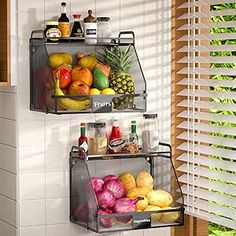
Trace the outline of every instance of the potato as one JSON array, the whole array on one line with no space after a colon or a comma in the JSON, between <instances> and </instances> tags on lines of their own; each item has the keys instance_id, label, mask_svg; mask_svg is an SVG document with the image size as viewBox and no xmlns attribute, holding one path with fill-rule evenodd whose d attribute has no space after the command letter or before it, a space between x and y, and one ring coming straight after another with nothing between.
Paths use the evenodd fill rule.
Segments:
<instances>
[{"instance_id":1,"label":"potato","mask_svg":"<svg viewBox=\"0 0 236 236\"><path fill-rule=\"evenodd\" d=\"M154 213L152 214L151 215L151 221L155 223L159 221L162 215L162 213ZM161 208L157 206L149 205L148 205L146 209L143 211L156 211L161 210Z\"/></svg>"},{"instance_id":2,"label":"potato","mask_svg":"<svg viewBox=\"0 0 236 236\"><path fill-rule=\"evenodd\" d=\"M178 212L164 212L166 213L162 213L162 215L160 219L159 220L160 223L165 223L165 224L177 222L175 221L178 220L180 216L180 213ZM162 208L162 210L167 209L176 209L172 207L164 207L166 208Z\"/></svg>"},{"instance_id":3,"label":"potato","mask_svg":"<svg viewBox=\"0 0 236 236\"><path fill-rule=\"evenodd\" d=\"M147 195L148 200L150 205L153 205L161 207L161 208L170 206L173 201L173 199L171 195L167 192L163 190L154 190L150 192Z\"/></svg>"},{"instance_id":4,"label":"potato","mask_svg":"<svg viewBox=\"0 0 236 236\"><path fill-rule=\"evenodd\" d=\"M126 172L122 174L119 177L120 180L124 185L127 192L128 190L133 188L136 187L136 184L134 176L130 173L128 172Z\"/></svg>"},{"instance_id":5,"label":"potato","mask_svg":"<svg viewBox=\"0 0 236 236\"><path fill-rule=\"evenodd\" d=\"M139 196L146 196L151 190L149 188L145 187L136 187L129 189L127 192L126 197L131 198L131 199L135 198Z\"/></svg>"},{"instance_id":6,"label":"potato","mask_svg":"<svg viewBox=\"0 0 236 236\"><path fill-rule=\"evenodd\" d=\"M143 200L139 200L136 204L136 211L139 211L137 212L142 211L143 211L147 208L148 204L148 200L145 196L141 196L143 197Z\"/></svg>"},{"instance_id":7,"label":"potato","mask_svg":"<svg viewBox=\"0 0 236 236\"><path fill-rule=\"evenodd\" d=\"M153 178L150 174L150 173L146 171L141 171L143 172L140 172L136 178L136 181L137 187L143 187L145 186L149 188L149 189L153 189L154 182L153 184Z\"/></svg>"}]
</instances>

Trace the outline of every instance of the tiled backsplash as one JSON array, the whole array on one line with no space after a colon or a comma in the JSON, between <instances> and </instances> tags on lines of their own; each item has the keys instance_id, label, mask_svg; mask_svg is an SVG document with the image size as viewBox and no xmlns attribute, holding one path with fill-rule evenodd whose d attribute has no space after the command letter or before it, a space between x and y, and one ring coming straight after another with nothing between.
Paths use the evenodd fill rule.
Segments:
<instances>
[{"instance_id":1,"label":"tiled backsplash","mask_svg":"<svg viewBox=\"0 0 236 236\"><path fill-rule=\"evenodd\" d=\"M29 111L29 57L28 42L32 29L40 29L44 23L52 17L58 17L60 11L59 7L61 0L18 0L18 55L18 84L17 88L0 89L0 178L5 184L0 183L0 235L9 236L38 236L95 236L95 233L87 231L69 222L69 187L68 156L71 145L76 144L79 133L79 125L81 121L108 120L112 119L113 114L79 115L73 115L55 116ZM137 38L137 49L148 85L148 111L159 113L162 140L169 141L170 135L170 53L171 1L159 0L69 0L68 5L68 12L81 12L85 17L87 9L93 9L96 16L110 16L114 35L116 36L120 30L134 30ZM146 230L108 234L112 236L152 236L156 235L165 236L169 235L169 229L161 229L159 230ZM127 129L130 123L124 121L143 116L140 114L118 114L123 130ZM114 165L107 169L107 173L111 173ZM126 165L118 165L118 169L123 169ZM99 164L94 167L94 171L99 168Z\"/></svg>"}]
</instances>

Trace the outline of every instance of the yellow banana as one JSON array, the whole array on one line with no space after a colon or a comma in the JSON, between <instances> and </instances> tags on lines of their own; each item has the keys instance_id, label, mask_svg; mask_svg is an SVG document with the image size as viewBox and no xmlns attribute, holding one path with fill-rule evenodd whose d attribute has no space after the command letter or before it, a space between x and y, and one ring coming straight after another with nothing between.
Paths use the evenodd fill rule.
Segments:
<instances>
[{"instance_id":1,"label":"yellow banana","mask_svg":"<svg viewBox=\"0 0 236 236\"><path fill-rule=\"evenodd\" d=\"M65 109L74 110L83 110L87 109L91 107L91 100L89 99L84 100L80 101L77 101L73 99L69 98L61 98L63 99L58 99L58 103L61 104L59 105ZM59 81L60 80L56 79L55 94L58 96L65 96L62 90L60 89L59 85Z\"/></svg>"}]
</instances>

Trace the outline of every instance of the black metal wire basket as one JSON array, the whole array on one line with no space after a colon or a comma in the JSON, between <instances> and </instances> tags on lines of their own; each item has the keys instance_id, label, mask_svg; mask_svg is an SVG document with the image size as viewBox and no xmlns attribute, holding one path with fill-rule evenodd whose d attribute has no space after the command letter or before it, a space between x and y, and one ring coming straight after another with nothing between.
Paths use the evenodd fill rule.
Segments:
<instances>
[{"instance_id":1,"label":"black metal wire basket","mask_svg":"<svg viewBox=\"0 0 236 236\"><path fill-rule=\"evenodd\" d=\"M85 43L84 38L71 38L61 39L56 42L49 42L44 36L44 31L32 31L30 42L30 109L34 111L57 114L89 113L133 112L146 112L146 99L147 95L146 90L146 83L135 46L135 36L133 32L120 32L118 38L110 38L105 40L110 43L98 43L93 45ZM106 47L108 48L118 46L125 49L130 46L131 47L133 64L130 73L134 81L135 87L135 94L96 95L73 95L68 94L61 96L55 93L55 87L53 79L53 72L50 66L49 59L49 55L53 53L70 53L73 58L73 64L76 64L77 57L76 56L78 52L85 55L91 54L96 55ZM85 109L74 109L62 107L59 102L65 99L71 99L76 102L87 99L89 104L87 105ZM118 100L130 105L117 108L114 104ZM125 102L132 100L132 103Z\"/></svg>"},{"instance_id":2,"label":"black metal wire basket","mask_svg":"<svg viewBox=\"0 0 236 236\"><path fill-rule=\"evenodd\" d=\"M183 197L173 164L171 158L171 149L170 145L164 143L160 143L160 151L155 153L118 154L96 155L89 155L85 158L79 157L78 147L73 146L70 153L70 220L74 223L79 225L89 230L99 233L118 231L150 228L154 228L176 226L180 226L184 224L184 208ZM154 189L161 189L167 191L172 195L173 201L170 208L164 208L159 210L151 211L120 213L119 214L115 213L104 215L99 215L99 208L96 195L91 185L90 180L92 176L97 176L101 177L105 174L114 174L118 175L123 172L128 171L134 175L143 170L147 171L153 176L154 182ZM105 219L111 219L115 223L109 227L104 227L101 221ZM125 221L121 219L126 219Z\"/></svg>"}]
</instances>

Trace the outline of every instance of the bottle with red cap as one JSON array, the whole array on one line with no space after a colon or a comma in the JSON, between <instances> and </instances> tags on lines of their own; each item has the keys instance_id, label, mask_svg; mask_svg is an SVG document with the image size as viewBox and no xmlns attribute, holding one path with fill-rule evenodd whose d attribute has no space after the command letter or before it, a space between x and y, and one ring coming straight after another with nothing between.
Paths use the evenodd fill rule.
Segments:
<instances>
[{"instance_id":1,"label":"bottle with red cap","mask_svg":"<svg viewBox=\"0 0 236 236\"><path fill-rule=\"evenodd\" d=\"M86 136L85 132L86 128L85 127L85 123L81 123L80 126L80 137L78 141L78 146L84 150L84 151L79 150L79 157L85 157L88 152L88 138Z\"/></svg>"},{"instance_id":2,"label":"bottle with red cap","mask_svg":"<svg viewBox=\"0 0 236 236\"><path fill-rule=\"evenodd\" d=\"M75 37L80 38L84 37L83 31L81 26L80 21L81 14L78 13L73 15L74 19L74 22L71 33L71 37Z\"/></svg>"}]
</instances>

